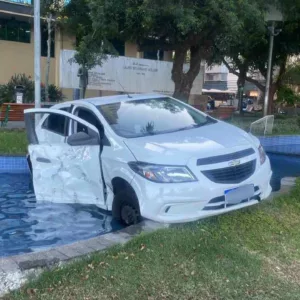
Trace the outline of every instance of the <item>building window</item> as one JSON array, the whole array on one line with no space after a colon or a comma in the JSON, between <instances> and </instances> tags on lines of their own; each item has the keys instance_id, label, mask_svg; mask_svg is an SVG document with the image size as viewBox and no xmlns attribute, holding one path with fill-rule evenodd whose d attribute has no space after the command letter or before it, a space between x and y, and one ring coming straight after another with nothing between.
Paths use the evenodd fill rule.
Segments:
<instances>
[{"instance_id":1,"label":"building window","mask_svg":"<svg viewBox=\"0 0 300 300\"><path fill-rule=\"evenodd\" d=\"M206 81L214 81L214 74L206 74Z\"/></svg>"},{"instance_id":2,"label":"building window","mask_svg":"<svg viewBox=\"0 0 300 300\"><path fill-rule=\"evenodd\" d=\"M221 81L227 81L227 73L222 73L221 76Z\"/></svg>"},{"instance_id":3,"label":"building window","mask_svg":"<svg viewBox=\"0 0 300 300\"><path fill-rule=\"evenodd\" d=\"M30 43L31 35L31 27L30 23L18 21L12 18L13 19L0 19L0 39L3 40L18 42L26 43Z\"/></svg>"},{"instance_id":4,"label":"building window","mask_svg":"<svg viewBox=\"0 0 300 300\"><path fill-rule=\"evenodd\" d=\"M48 39L48 32L47 25L42 25L41 28L41 56L43 57L47 57L48 47L47 43ZM51 40L50 53L50 57L54 58L55 56L55 33L53 29L51 31Z\"/></svg>"},{"instance_id":5,"label":"building window","mask_svg":"<svg viewBox=\"0 0 300 300\"><path fill-rule=\"evenodd\" d=\"M144 59L158 60L159 57L159 60L164 60L164 51L160 50L156 51L145 51L144 54Z\"/></svg>"},{"instance_id":6,"label":"building window","mask_svg":"<svg viewBox=\"0 0 300 300\"><path fill-rule=\"evenodd\" d=\"M113 47L116 50L114 51L110 51L106 50L105 53L109 55L116 54L119 56L125 56L125 42L117 39L110 39L109 42ZM117 53L114 52L116 51Z\"/></svg>"},{"instance_id":7,"label":"building window","mask_svg":"<svg viewBox=\"0 0 300 300\"><path fill-rule=\"evenodd\" d=\"M125 43L126 42L122 41L116 39L112 39L114 40L110 40L110 41L115 49L118 53L119 56L124 56L125 54Z\"/></svg>"},{"instance_id":8,"label":"building window","mask_svg":"<svg viewBox=\"0 0 300 300\"><path fill-rule=\"evenodd\" d=\"M33 5L33 1L31 0L9 0L9 2L13 2L18 4L22 4Z\"/></svg>"}]
</instances>

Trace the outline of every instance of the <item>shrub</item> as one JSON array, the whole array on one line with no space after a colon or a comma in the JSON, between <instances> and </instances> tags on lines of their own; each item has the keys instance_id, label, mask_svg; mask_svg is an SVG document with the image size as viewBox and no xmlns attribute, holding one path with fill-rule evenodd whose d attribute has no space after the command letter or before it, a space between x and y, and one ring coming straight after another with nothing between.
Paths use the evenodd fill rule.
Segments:
<instances>
[{"instance_id":1,"label":"shrub","mask_svg":"<svg viewBox=\"0 0 300 300\"><path fill-rule=\"evenodd\" d=\"M8 83L4 85L0 85L0 105L3 103L8 103L15 102L15 86L24 86L24 92L23 103L34 103L34 82L31 78L25 74L16 74L12 76ZM62 93L61 89L50 83L49 88L49 102L58 102L63 100L64 96ZM41 102L45 101L45 91L44 84L41 84Z\"/></svg>"},{"instance_id":2,"label":"shrub","mask_svg":"<svg viewBox=\"0 0 300 300\"><path fill-rule=\"evenodd\" d=\"M297 119L297 124L300 129L300 116L298 116Z\"/></svg>"},{"instance_id":3,"label":"shrub","mask_svg":"<svg viewBox=\"0 0 300 300\"><path fill-rule=\"evenodd\" d=\"M33 102L34 98L34 83L31 79L31 78L24 74L15 74L15 75L11 77L11 78L7 84L2 86L0 90L0 98L1 103L8 102L6 103L14 102L15 100L15 86L23 86L24 88L24 103L29 103Z\"/></svg>"},{"instance_id":4,"label":"shrub","mask_svg":"<svg viewBox=\"0 0 300 300\"><path fill-rule=\"evenodd\" d=\"M48 94L49 98L47 102L58 102L63 101L63 100L65 97L62 92L60 88L59 88L53 84L50 84L48 88ZM41 101L43 102L47 101L45 99L45 89L44 84L41 89Z\"/></svg>"},{"instance_id":5,"label":"shrub","mask_svg":"<svg viewBox=\"0 0 300 300\"><path fill-rule=\"evenodd\" d=\"M289 106L293 106L300 102L300 96L294 92L291 88L285 85L278 90L277 95L277 102L279 103L286 104Z\"/></svg>"}]
</instances>

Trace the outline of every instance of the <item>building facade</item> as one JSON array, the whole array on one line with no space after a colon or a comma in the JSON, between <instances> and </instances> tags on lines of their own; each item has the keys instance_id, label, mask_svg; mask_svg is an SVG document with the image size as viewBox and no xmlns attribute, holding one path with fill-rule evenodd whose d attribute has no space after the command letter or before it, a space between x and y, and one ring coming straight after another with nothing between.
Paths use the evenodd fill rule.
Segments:
<instances>
[{"instance_id":1,"label":"building facade","mask_svg":"<svg viewBox=\"0 0 300 300\"><path fill-rule=\"evenodd\" d=\"M203 88L207 90L215 89L223 91L229 90L238 93L238 85L237 87L238 78L237 76L229 72L228 68L223 64L220 65L206 66L205 75L205 80ZM248 96L255 97L259 97L260 93L259 89L253 84L247 81L244 88L244 93ZM262 83L265 81L261 74L259 73L252 75L252 77Z\"/></svg>"}]
</instances>

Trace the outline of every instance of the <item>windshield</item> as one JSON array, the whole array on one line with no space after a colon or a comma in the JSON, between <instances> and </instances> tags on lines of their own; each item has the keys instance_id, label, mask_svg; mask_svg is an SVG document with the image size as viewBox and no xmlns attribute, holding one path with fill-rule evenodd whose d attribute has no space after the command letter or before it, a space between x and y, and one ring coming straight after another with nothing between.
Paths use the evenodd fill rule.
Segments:
<instances>
[{"instance_id":1,"label":"windshield","mask_svg":"<svg viewBox=\"0 0 300 300\"><path fill-rule=\"evenodd\" d=\"M131 138L173 132L199 127L210 123L214 123L214 120L190 108L182 102L166 97L164 98L160 98L137 100L107 104L98 106L98 108L106 120L117 134L122 137Z\"/></svg>"}]
</instances>

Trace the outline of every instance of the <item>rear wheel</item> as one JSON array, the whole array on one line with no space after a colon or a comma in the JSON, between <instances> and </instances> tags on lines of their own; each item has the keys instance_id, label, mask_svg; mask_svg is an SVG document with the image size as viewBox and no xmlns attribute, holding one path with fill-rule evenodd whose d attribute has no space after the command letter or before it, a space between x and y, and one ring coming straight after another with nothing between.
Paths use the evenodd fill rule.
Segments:
<instances>
[{"instance_id":1,"label":"rear wheel","mask_svg":"<svg viewBox=\"0 0 300 300\"><path fill-rule=\"evenodd\" d=\"M126 226L128 226L139 223L141 220L140 210L139 208L138 201L134 193L129 190L123 190L125 191L121 191L117 192L114 198L113 205L112 213L114 218L119 221Z\"/></svg>"}]
</instances>

